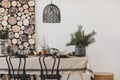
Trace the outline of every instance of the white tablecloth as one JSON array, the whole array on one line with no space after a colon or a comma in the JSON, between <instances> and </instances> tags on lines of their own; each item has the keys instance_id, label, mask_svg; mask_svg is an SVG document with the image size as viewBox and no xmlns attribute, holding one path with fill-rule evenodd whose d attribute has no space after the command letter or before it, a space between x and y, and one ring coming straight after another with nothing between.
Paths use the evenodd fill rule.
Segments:
<instances>
[{"instance_id":1,"label":"white tablecloth","mask_svg":"<svg viewBox=\"0 0 120 80\"><path fill-rule=\"evenodd\" d=\"M78 73L85 73L86 71L91 75L89 76L93 76L91 70L89 62L88 57L72 57L70 58L61 58L60 63L60 68L59 66L60 72L61 74L66 73L75 73L73 72ZM28 57L30 58L26 58L26 73L29 74L36 74L40 75L40 70L39 57ZM2 73L6 74L9 72L7 70L8 68L5 57L0 57L0 75ZM19 59L15 58L13 61L13 64L16 66L19 64L17 63ZM50 63L47 64L50 65Z\"/></svg>"}]
</instances>

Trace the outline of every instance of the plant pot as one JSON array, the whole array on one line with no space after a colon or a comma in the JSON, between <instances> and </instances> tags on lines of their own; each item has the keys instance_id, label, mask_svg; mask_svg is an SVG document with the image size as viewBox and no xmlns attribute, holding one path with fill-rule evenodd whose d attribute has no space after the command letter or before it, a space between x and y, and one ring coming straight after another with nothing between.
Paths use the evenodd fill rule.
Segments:
<instances>
[{"instance_id":1,"label":"plant pot","mask_svg":"<svg viewBox=\"0 0 120 80\"><path fill-rule=\"evenodd\" d=\"M45 55L47 51L48 50L43 49L40 51L42 55Z\"/></svg>"},{"instance_id":2,"label":"plant pot","mask_svg":"<svg viewBox=\"0 0 120 80\"><path fill-rule=\"evenodd\" d=\"M80 48L82 47L75 47L75 55L78 56L82 56L80 57L84 56L82 57L86 56L86 48L84 47Z\"/></svg>"}]
</instances>

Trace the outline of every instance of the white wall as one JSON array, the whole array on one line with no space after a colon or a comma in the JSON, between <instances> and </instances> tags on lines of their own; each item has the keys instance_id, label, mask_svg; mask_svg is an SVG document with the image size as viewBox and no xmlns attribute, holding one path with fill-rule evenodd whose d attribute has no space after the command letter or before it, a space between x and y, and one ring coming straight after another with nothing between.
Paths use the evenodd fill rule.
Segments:
<instances>
[{"instance_id":1,"label":"white wall","mask_svg":"<svg viewBox=\"0 0 120 80\"><path fill-rule=\"evenodd\" d=\"M74 50L74 47L66 47L66 45L65 44L70 41L70 34L76 31L77 29L77 25L79 24L84 26L84 30L88 33L94 30L97 32L97 35L95 36L96 42L88 47L87 49L87 53L90 59L93 70L96 71L104 72L105 71L109 72L113 72L115 76L115 80L119 80L120 78L120 63L119 65L120 57L119 59L120 55L120 0L53 0L53 3L57 5L60 8L61 12L61 23L42 23L42 16L43 10L46 5L50 3L50 0L36 0L36 26L37 44L36 42L37 51L40 51L40 45L38 44L43 35L47 35L48 36L47 40L50 47L55 47L61 50L61 51L68 50Z\"/></svg>"}]
</instances>

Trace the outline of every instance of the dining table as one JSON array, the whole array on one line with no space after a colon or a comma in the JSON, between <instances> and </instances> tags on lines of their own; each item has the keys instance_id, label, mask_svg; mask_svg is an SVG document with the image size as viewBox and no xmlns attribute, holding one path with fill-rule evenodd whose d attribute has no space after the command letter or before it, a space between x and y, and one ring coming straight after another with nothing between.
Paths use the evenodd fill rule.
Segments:
<instances>
[{"instance_id":1,"label":"dining table","mask_svg":"<svg viewBox=\"0 0 120 80\"><path fill-rule=\"evenodd\" d=\"M70 56L72 57L60 58L60 62L59 69L60 74L67 74L68 76L67 75L67 80L69 79L70 75L75 73L80 74L80 76L81 80L83 80L82 73L86 73L87 74L91 76L89 77L94 77L93 72L91 67L90 62L88 57L84 57ZM26 69L26 74L35 75L40 75L40 67L39 60L39 56L28 56L26 59L26 67L25 71ZM0 57L0 74L8 74L8 66L6 61L6 57ZM19 59L18 58L14 58L13 63L15 67L14 68L16 71L17 69L17 65L18 65L17 63ZM50 61L47 63L47 67L48 66L51 64Z\"/></svg>"}]
</instances>

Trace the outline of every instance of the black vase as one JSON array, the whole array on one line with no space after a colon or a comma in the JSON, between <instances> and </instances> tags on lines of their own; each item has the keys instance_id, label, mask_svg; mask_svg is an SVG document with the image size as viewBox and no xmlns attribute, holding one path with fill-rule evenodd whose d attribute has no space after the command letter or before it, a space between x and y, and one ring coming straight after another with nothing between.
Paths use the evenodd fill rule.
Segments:
<instances>
[{"instance_id":1,"label":"black vase","mask_svg":"<svg viewBox=\"0 0 120 80\"><path fill-rule=\"evenodd\" d=\"M75 55L77 56L81 56L82 57L86 56L86 48L84 47L80 48L82 47L75 47Z\"/></svg>"}]
</instances>

